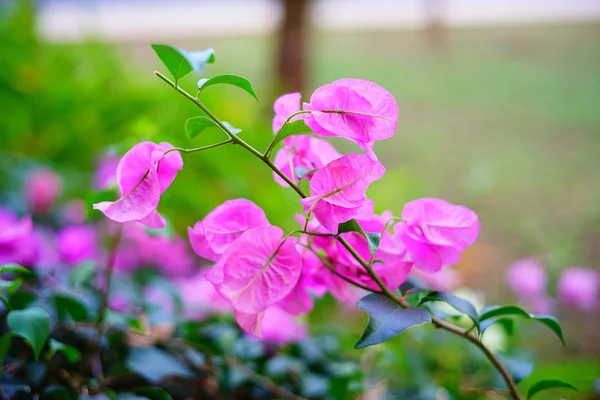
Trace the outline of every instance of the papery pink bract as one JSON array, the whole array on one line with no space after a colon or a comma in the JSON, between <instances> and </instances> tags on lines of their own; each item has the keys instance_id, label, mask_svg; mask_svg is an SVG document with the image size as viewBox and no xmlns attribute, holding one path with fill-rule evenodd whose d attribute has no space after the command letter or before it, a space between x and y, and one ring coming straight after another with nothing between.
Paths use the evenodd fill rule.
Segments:
<instances>
[{"instance_id":1,"label":"papery pink bract","mask_svg":"<svg viewBox=\"0 0 600 400\"><path fill-rule=\"evenodd\" d=\"M395 232L406 247L407 251L415 266L429 272L439 271L442 266L455 264L460 258L462 251L476 241L479 231L480 225L476 214L468 208L451 204L441 199L425 198L412 201L406 204L402 213L403 221L394 226Z\"/></svg>"},{"instance_id":2,"label":"papery pink bract","mask_svg":"<svg viewBox=\"0 0 600 400\"><path fill-rule=\"evenodd\" d=\"M293 237L284 237L283 232L280 228L273 226L261 226L246 231L232 244L228 250L206 275L208 280L214 285L218 292L230 302L235 310L245 313L258 313L281 300L292 291L298 281L302 268L302 259L296 249L297 239Z\"/></svg>"},{"instance_id":3,"label":"papery pink bract","mask_svg":"<svg viewBox=\"0 0 600 400\"><path fill-rule=\"evenodd\" d=\"M196 254L208 260L215 261L228 249L230 245L246 231L251 228L270 225L263 210L251 201L246 199L235 199L226 201L208 214L203 220L196 223L193 228L188 228L188 234L191 245Z\"/></svg>"},{"instance_id":4,"label":"papery pink bract","mask_svg":"<svg viewBox=\"0 0 600 400\"><path fill-rule=\"evenodd\" d=\"M60 256L63 261L69 265L73 266L82 262L95 259L96 255L96 233L94 227L90 225L72 225L64 228L57 234L57 245Z\"/></svg>"},{"instance_id":5,"label":"papery pink bract","mask_svg":"<svg viewBox=\"0 0 600 400\"><path fill-rule=\"evenodd\" d=\"M375 141L390 138L394 133L397 125L399 109L396 102L392 95L386 90L372 82L358 79L346 78L318 88L312 95L309 103L304 103L304 109L313 111L305 117L305 122L317 136L336 136L345 138L356 143L368 153L370 157L375 159L372 149Z\"/></svg>"},{"instance_id":6,"label":"papery pink bract","mask_svg":"<svg viewBox=\"0 0 600 400\"><path fill-rule=\"evenodd\" d=\"M372 201L366 200L366 191L369 185L383 176L385 169L382 164L371 159L367 155L357 154L348 154L331 162L315 173L310 182L311 197L301 200L306 213L312 206L316 219L327 229L333 233L337 233L337 225L354 218L368 219L372 213Z\"/></svg>"},{"instance_id":7,"label":"papery pink bract","mask_svg":"<svg viewBox=\"0 0 600 400\"><path fill-rule=\"evenodd\" d=\"M32 210L37 213L45 213L53 206L62 193L62 180L60 176L50 169L40 168L32 171L26 178L24 191L28 202Z\"/></svg>"},{"instance_id":8,"label":"papery pink bract","mask_svg":"<svg viewBox=\"0 0 600 400\"><path fill-rule=\"evenodd\" d=\"M300 322L289 313L277 306L273 306L264 311L264 315L261 322L262 326L262 338L263 340L279 344L291 343L299 341L305 338L308 332L306 326Z\"/></svg>"},{"instance_id":9,"label":"papery pink bract","mask_svg":"<svg viewBox=\"0 0 600 400\"><path fill-rule=\"evenodd\" d=\"M265 312L263 311L256 313L245 313L238 310L234 310L234 317L239 326L247 333L259 337L263 337L262 328L262 321L264 317Z\"/></svg>"},{"instance_id":10,"label":"papery pink bract","mask_svg":"<svg viewBox=\"0 0 600 400\"><path fill-rule=\"evenodd\" d=\"M557 288L559 300L568 305L586 312L591 312L597 309L598 303L599 288L600 282L600 276L598 272L590 268L578 267L572 267L564 270L559 279Z\"/></svg>"},{"instance_id":11,"label":"papery pink bract","mask_svg":"<svg viewBox=\"0 0 600 400\"><path fill-rule=\"evenodd\" d=\"M275 100L273 108L275 112L272 124L273 132L277 132L282 127L289 116L301 109L301 93L297 92L282 95L277 99ZM302 118L304 116L300 114L292 118L292 121Z\"/></svg>"},{"instance_id":12,"label":"papery pink bract","mask_svg":"<svg viewBox=\"0 0 600 400\"><path fill-rule=\"evenodd\" d=\"M304 265L299 280L290 293L278 302L278 306L288 313L294 315L299 315L310 312L313 308L314 304L311 292L311 287L314 285L310 271L306 269ZM303 256L303 264L305 259Z\"/></svg>"},{"instance_id":13,"label":"papery pink bract","mask_svg":"<svg viewBox=\"0 0 600 400\"><path fill-rule=\"evenodd\" d=\"M119 222L138 221L153 228L161 228L165 226L165 222L156 211L159 203L161 194L168 188L175 178L177 171L183 167L181 156L176 150L165 155L165 151L173 147L167 143L156 144L151 142L143 142L136 145L124 155L117 167L117 181L121 190L121 198L114 202L104 202L95 204L94 208L100 210L110 219Z\"/></svg>"},{"instance_id":14,"label":"papery pink bract","mask_svg":"<svg viewBox=\"0 0 600 400\"><path fill-rule=\"evenodd\" d=\"M9 263L17 263L25 265L30 265L37 259L37 251L33 234L33 224L30 216L26 216L20 219L15 215L8 211L0 209L0 264Z\"/></svg>"},{"instance_id":15,"label":"papery pink bract","mask_svg":"<svg viewBox=\"0 0 600 400\"><path fill-rule=\"evenodd\" d=\"M526 299L533 299L545 293L547 281L547 276L543 265L538 259L532 258L527 258L514 262L508 269L505 276L506 282L511 289L519 298Z\"/></svg>"},{"instance_id":16,"label":"papery pink bract","mask_svg":"<svg viewBox=\"0 0 600 400\"><path fill-rule=\"evenodd\" d=\"M284 146L276 153L274 161L275 166L289 178L294 182L298 182L297 173L297 168L303 168L307 171L312 171L323 167L332 161L341 157L341 156L333 146L326 141L310 136L302 135L287 137ZM274 180L283 187L289 186L279 175L273 173ZM307 179L312 177L313 173L308 173L303 177Z\"/></svg>"}]
</instances>

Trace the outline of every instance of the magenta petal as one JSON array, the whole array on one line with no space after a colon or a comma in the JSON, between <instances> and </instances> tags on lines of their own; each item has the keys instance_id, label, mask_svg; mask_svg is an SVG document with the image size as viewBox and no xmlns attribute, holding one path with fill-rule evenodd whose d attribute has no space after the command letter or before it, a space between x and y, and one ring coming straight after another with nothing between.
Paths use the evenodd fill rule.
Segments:
<instances>
[{"instance_id":1,"label":"magenta petal","mask_svg":"<svg viewBox=\"0 0 600 400\"><path fill-rule=\"evenodd\" d=\"M246 332L250 334L258 337L262 337L262 333L261 324L265 314L265 312L253 313L245 313L235 309L234 313L234 317L239 326Z\"/></svg>"},{"instance_id":2,"label":"magenta petal","mask_svg":"<svg viewBox=\"0 0 600 400\"><path fill-rule=\"evenodd\" d=\"M191 246L195 253L199 256L208 260L213 261L217 261L220 256L215 253L211 248L205 234L203 225L201 221L200 221L195 224L193 228L188 228L188 235Z\"/></svg>"},{"instance_id":3,"label":"magenta petal","mask_svg":"<svg viewBox=\"0 0 600 400\"><path fill-rule=\"evenodd\" d=\"M183 161L179 151L171 151L160 159L157 166L157 172L162 194L171 185L175 178L178 171L183 168ZM163 152L174 147L171 144L163 142L158 145L159 150Z\"/></svg>"},{"instance_id":4,"label":"magenta petal","mask_svg":"<svg viewBox=\"0 0 600 400\"><path fill-rule=\"evenodd\" d=\"M163 229L166 225L166 221L159 213L156 209L149 214L145 217L139 220L138 222L152 229Z\"/></svg>"},{"instance_id":5,"label":"magenta petal","mask_svg":"<svg viewBox=\"0 0 600 400\"><path fill-rule=\"evenodd\" d=\"M259 313L284 298L295 286L299 278L302 267L302 259L295 247L298 240L293 237L284 237L281 229L274 226L262 226L245 231L233 244L219 262L223 267L223 281L215 287L220 294L231 302L235 309L247 313Z\"/></svg>"},{"instance_id":6,"label":"magenta petal","mask_svg":"<svg viewBox=\"0 0 600 400\"><path fill-rule=\"evenodd\" d=\"M115 202L102 202L93 205L93 208L101 211L110 219L117 222L126 222L140 220L146 217L157 208L160 198L160 188L156 172L151 168L144 177L118 200Z\"/></svg>"},{"instance_id":7,"label":"magenta petal","mask_svg":"<svg viewBox=\"0 0 600 400\"><path fill-rule=\"evenodd\" d=\"M312 310L314 305L312 297L309 292L309 288L311 284L311 280L308 271L303 271L296 285L289 294L280 301L277 305L287 312L293 315L298 315L307 313Z\"/></svg>"},{"instance_id":8,"label":"magenta petal","mask_svg":"<svg viewBox=\"0 0 600 400\"><path fill-rule=\"evenodd\" d=\"M292 114L300 110L301 97L301 93L297 92L285 94L276 99L273 106L275 114L273 120L272 127L274 133L278 131L283 125L288 117ZM294 120L301 118L303 116L299 115L291 119Z\"/></svg>"}]
</instances>

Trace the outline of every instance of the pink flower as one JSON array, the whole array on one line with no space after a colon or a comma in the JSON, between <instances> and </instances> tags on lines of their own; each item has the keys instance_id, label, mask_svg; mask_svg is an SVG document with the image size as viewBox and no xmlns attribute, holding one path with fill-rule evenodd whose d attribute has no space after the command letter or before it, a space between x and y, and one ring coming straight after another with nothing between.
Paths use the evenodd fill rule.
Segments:
<instances>
[{"instance_id":1,"label":"pink flower","mask_svg":"<svg viewBox=\"0 0 600 400\"><path fill-rule=\"evenodd\" d=\"M412 201L406 204L402 213L402 221L394 227L395 232L406 247L409 256L417 267L429 272L439 271L442 266L456 264L460 258L462 251L475 242L479 233L480 225L476 214L466 207L453 205L441 199L425 198Z\"/></svg>"},{"instance_id":2,"label":"pink flower","mask_svg":"<svg viewBox=\"0 0 600 400\"><path fill-rule=\"evenodd\" d=\"M119 159L117 155L110 153L106 153L100 158L98 162L98 166L95 177L95 182L94 187L98 190L104 190L108 189L117 184L117 168L119 163Z\"/></svg>"},{"instance_id":3,"label":"pink flower","mask_svg":"<svg viewBox=\"0 0 600 400\"><path fill-rule=\"evenodd\" d=\"M57 238L58 248L61 259L69 265L75 265L87 260L93 260L96 256L96 235L94 227L87 225L73 225L64 228L58 233Z\"/></svg>"},{"instance_id":4,"label":"pink flower","mask_svg":"<svg viewBox=\"0 0 600 400\"><path fill-rule=\"evenodd\" d=\"M594 311L597 307L598 293L598 288L600 281L598 272L590 268L578 267L571 267L563 272L559 279L558 286L558 297L560 301L575 308L588 312Z\"/></svg>"},{"instance_id":5,"label":"pink flower","mask_svg":"<svg viewBox=\"0 0 600 400\"><path fill-rule=\"evenodd\" d=\"M159 203L161 194L167 189L174 180L177 172L183 168L183 161L178 151L164 153L173 146L167 143L156 144L151 142L143 142L136 145L124 155L117 167L117 181L121 190L121 198L114 202L102 202L94 205L94 209L100 210L111 220L118 222L138 221L152 228L162 228L167 224L156 210Z\"/></svg>"},{"instance_id":6,"label":"pink flower","mask_svg":"<svg viewBox=\"0 0 600 400\"><path fill-rule=\"evenodd\" d=\"M236 311L234 314L236 320L242 329L248 333L255 336L260 337L264 340L280 344L295 342L303 339L307 334L307 330L305 325L300 323L290 314L286 312L277 306L272 306L262 312L254 314L247 314Z\"/></svg>"},{"instance_id":7,"label":"pink flower","mask_svg":"<svg viewBox=\"0 0 600 400\"><path fill-rule=\"evenodd\" d=\"M554 312L555 302L553 298L545 294L543 294L532 298L525 301L530 312L540 314L550 314Z\"/></svg>"},{"instance_id":8,"label":"pink flower","mask_svg":"<svg viewBox=\"0 0 600 400\"><path fill-rule=\"evenodd\" d=\"M285 139L285 144L276 154L274 161L275 166L294 182L298 181L297 170L302 168L306 172L321 168L327 164L341 157L341 156L333 146L326 141L310 136L292 136ZM279 175L273 173L274 180L283 187L289 186ZM308 179L312 177L313 173L307 173L304 177Z\"/></svg>"},{"instance_id":9,"label":"pink flower","mask_svg":"<svg viewBox=\"0 0 600 400\"><path fill-rule=\"evenodd\" d=\"M39 168L32 171L25 180L25 195L32 210L37 213L45 213L53 206L62 193L62 179L52 170L43 168Z\"/></svg>"},{"instance_id":10,"label":"pink flower","mask_svg":"<svg viewBox=\"0 0 600 400\"><path fill-rule=\"evenodd\" d=\"M33 234L33 225L30 215L20 219L16 216L8 211L0 209L0 264L13 263L17 263L25 265L30 265L37 260L37 249Z\"/></svg>"},{"instance_id":11,"label":"pink flower","mask_svg":"<svg viewBox=\"0 0 600 400\"><path fill-rule=\"evenodd\" d=\"M413 275L424 282L430 290L449 292L458 288L461 282L461 276L457 271L451 268L445 267L436 272L426 272L415 268L411 271L411 275Z\"/></svg>"},{"instance_id":12,"label":"pink flower","mask_svg":"<svg viewBox=\"0 0 600 400\"><path fill-rule=\"evenodd\" d=\"M538 259L532 258L527 258L514 262L508 269L505 276L507 284L516 295L523 299L532 299L544 294L546 289L547 277L544 267Z\"/></svg>"},{"instance_id":13,"label":"pink flower","mask_svg":"<svg viewBox=\"0 0 600 400\"><path fill-rule=\"evenodd\" d=\"M179 291L183 306L184 316L187 318L201 319L206 317L211 314L216 313L220 314L230 312L231 306L224 298L220 296L211 283L206 280L205 276L205 272L200 272L193 276L175 281L179 287Z\"/></svg>"},{"instance_id":14,"label":"pink flower","mask_svg":"<svg viewBox=\"0 0 600 400\"><path fill-rule=\"evenodd\" d=\"M188 228L188 236L193 249L197 255L206 259L213 261L217 261L221 255L225 253L232 243L236 241L243 233L249 229L261 226L268 226L269 223L262 209L252 202L245 199L233 199L225 202L217 207L206 216L204 220L196 223L193 228Z\"/></svg>"},{"instance_id":15,"label":"pink flower","mask_svg":"<svg viewBox=\"0 0 600 400\"><path fill-rule=\"evenodd\" d=\"M366 200L366 191L369 185L383 176L385 169L382 164L371 159L367 155L355 154L349 154L335 160L316 172L310 181L311 197L300 200L306 212L312 209L316 219L328 230L333 233L337 233L338 224L354 219L369 219L373 213L373 200Z\"/></svg>"},{"instance_id":16,"label":"pink flower","mask_svg":"<svg viewBox=\"0 0 600 400\"><path fill-rule=\"evenodd\" d=\"M304 103L304 109L313 111L305 117L305 122L317 136L336 136L345 138L354 142L368 153L370 157L376 159L372 149L375 141L390 138L394 133L397 125L399 109L396 102L392 95L386 90L372 82L358 79L345 78L319 88L311 95L310 103Z\"/></svg>"},{"instance_id":17,"label":"pink flower","mask_svg":"<svg viewBox=\"0 0 600 400\"><path fill-rule=\"evenodd\" d=\"M74 224L80 224L84 222L86 218L87 214L86 205L83 201L78 199L74 199L69 201L64 207L62 213L64 218L67 223Z\"/></svg>"},{"instance_id":18,"label":"pink flower","mask_svg":"<svg viewBox=\"0 0 600 400\"><path fill-rule=\"evenodd\" d=\"M213 284L218 292L231 303L236 311L249 314L262 312L267 308L281 300L290 293L297 283L302 269L302 259L296 249L297 239L293 237L284 237L283 232L280 228L273 226L260 226L246 231L233 243L217 263L211 269L207 275L207 279Z\"/></svg>"},{"instance_id":19,"label":"pink flower","mask_svg":"<svg viewBox=\"0 0 600 400\"><path fill-rule=\"evenodd\" d=\"M275 113L272 124L273 132L277 132L284 124L288 117L295 112L300 111L301 107L301 94L298 92L281 95L274 103L274 111ZM304 115L297 115L290 121L301 119Z\"/></svg>"}]
</instances>

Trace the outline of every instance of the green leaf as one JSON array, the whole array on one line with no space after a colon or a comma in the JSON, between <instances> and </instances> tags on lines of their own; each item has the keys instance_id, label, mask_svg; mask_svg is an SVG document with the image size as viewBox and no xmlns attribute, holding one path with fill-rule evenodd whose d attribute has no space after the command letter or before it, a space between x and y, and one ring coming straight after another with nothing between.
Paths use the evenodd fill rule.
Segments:
<instances>
[{"instance_id":1,"label":"green leaf","mask_svg":"<svg viewBox=\"0 0 600 400\"><path fill-rule=\"evenodd\" d=\"M216 128L220 129L222 128L211 119L207 117L203 116L199 116L187 119L185 126L186 132L189 138L193 139L201 133L204 129L211 128ZM236 128L224 121L221 122L229 129L232 134L236 135L241 132L241 129Z\"/></svg>"},{"instance_id":2,"label":"green leaf","mask_svg":"<svg viewBox=\"0 0 600 400\"><path fill-rule=\"evenodd\" d=\"M258 97L255 91L251 82L247 79L243 77L237 75L229 74L222 74L209 79L202 79L198 81L198 89L201 90L205 89L207 87L217 84L227 84L235 86L247 92L258 101L259 101Z\"/></svg>"},{"instance_id":3,"label":"green leaf","mask_svg":"<svg viewBox=\"0 0 600 400\"><path fill-rule=\"evenodd\" d=\"M53 354L59 351L63 352L70 363L75 363L81 359L81 353L77 349L69 345L63 343L51 338L49 342L49 346L52 353Z\"/></svg>"},{"instance_id":4,"label":"green leaf","mask_svg":"<svg viewBox=\"0 0 600 400\"><path fill-rule=\"evenodd\" d=\"M31 292L20 290L22 291L17 291L13 293L10 293L8 297L8 301L11 306L14 310L19 310L24 309L36 300L35 294Z\"/></svg>"},{"instance_id":5,"label":"green leaf","mask_svg":"<svg viewBox=\"0 0 600 400\"><path fill-rule=\"evenodd\" d=\"M79 288L89 283L95 273L97 266L96 262L88 261L82 263L75 268L70 274L69 279L71 287L75 288Z\"/></svg>"},{"instance_id":6,"label":"green leaf","mask_svg":"<svg viewBox=\"0 0 600 400\"><path fill-rule=\"evenodd\" d=\"M83 322L87 321L89 317L87 308L81 301L75 298L65 295L54 294L53 298L55 307L59 317L63 321L68 314L74 322Z\"/></svg>"},{"instance_id":7,"label":"green leaf","mask_svg":"<svg viewBox=\"0 0 600 400\"><path fill-rule=\"evenodd\" d=\"M193 71L197 73L202 73L206 64L215 63L214 49L208 49L196 52L188 52L169 45L161 44L152 44L151 46L161 61L169 71L176 82Z\"/></svg>"},{"instance_id":8,"label":"green leaf","mask_svg":"<svg viewBox=\"0 0 600 400\"><path fill-rule=\"evenodd\" d=\"M172 398L169 393L162 389L157 387L146 387L142 388L136 389L134 393L148 398L152 400L171 400Z\"/></svg>"},{"instance_id":9,"label":"green leaf","mask_svg":"<svg viewBox=\"0 0 600 400\"><path fill-rule=\"evenodd\" d=\"M396 336L405 330L413 326L431 322L431 317L428 311L422 308L414 308L404 309L387 297L376 293L372 293L359 300L357 307L367 312L369 316L369 322L360 340L355 345L356 350L357 349L383 342Z\"/></svg>"},{"instance_id":10,"label":"green leaf","mask_svg":"<svg viewBox=\"0 0 600 400\"><path fill-rule=\"evenodd\" d=\"M477 311L473 305L469 301L455 296L449 293L443 292L439 292L435 291L431 292L420 301L419 305L432 301L440 301L444 302L448 304L458 311L467 315L472 319L478 329L480 329L478 315Z\"/></svg>"},{"instance_id":11,"label":"green leaf","mask_svg":"<svg viewBox=\"0 0 600 400\"><path fill-rule=\"evenodd\" d=\"M30 344L33 350L36 361L39 359L39 355L44 346L50 330L50 317L45 310L37 307L33 307L22 310L14 310L9 313L7 319L8 326L15 334L20 336Z\"/></svg>"},{"instance_id":12,"label":"green leaf","mask_svg":"<svg viewBox=\"0 0 600 400\"><path fill-rule=\"evenodd\" d=\"M2 372L3 368L3 361L10 348L12 337L10 333L7 333L0 337L0 373Z\"/></svg>"},{"instance_id":13,"label":"green leaf","mask_svg":"<svg viewBox=\"0 0 600 400\"><path fill-rule=\"evenodd\" d=\"M22 285L23 281L22 279L18 278L15 279L11 281L9 280L4 280L0 279L0 291L5 290L10 294L15 293L18 288Z\"/></svg>"},{"instance_id":14,"label":"green leaf","mask_svg":"<svg viewBox=\"0 0 600 400\"><path fill-rule=\"evenodd\" d=\"M380 233L365 232L360 225L353 219L338 225L338 235L342 233L349 232L356 232L362 235L367 241L368 245L371 255L375 254L379 246L381 237Z\"/></svg>"},{"instance_id":15,"label":"green leaf","mask_svg":"<svg viewBox=\"0 0 600 400\"><path fill-rule=\"evenodd\" d=\"M513 305L508 305L506 306L490 306L483 310L480 316L480 321L487 321L480 330L482 334L486 329L500 318L508 316L518 316L530 320L534 320L542 323L552 330L558 337L563 345L565 344L562 329L558 321L555 317L548 315L538 315L530 314L518 307Z\"/></svg>"},{"instance_id":16,"label":"green leaf","mask_svg":"<svg viewBox=\"0 0 600 400\"><path fill-rule=\"evenodd\" d=\"M288 123L284 125L279 132L278 136L274 139L273 148L277 144L282 141L286 138L290 136L302 134L307 134L312 133L310 129L303 120L297 120Z\"/></svg>"},{"instance_id":17,"label":"green leaf","mask_svg":"<svg viewBox=\"0 0 600 400\"><path fill-rule=\"evenodd\" d=\"M544 379L533 384L529 389L527 393L527 399L529 399L541 391L554 388L568 388L577 391L579 390L575 386L568 382L557 379Z\"/></svg>"},{"instance_id":18,"label":"green leaf","mask_svg":"<svg viewBox=\"0 0 600 400\"><path fill-rule=\"evenodd\" d=\"M31 275L32 271L17 264L11 263L12 264L7 264L0 267L0 274L6 273L9 272L16 272L24 274Z\"/></svg>"}]
</instances>

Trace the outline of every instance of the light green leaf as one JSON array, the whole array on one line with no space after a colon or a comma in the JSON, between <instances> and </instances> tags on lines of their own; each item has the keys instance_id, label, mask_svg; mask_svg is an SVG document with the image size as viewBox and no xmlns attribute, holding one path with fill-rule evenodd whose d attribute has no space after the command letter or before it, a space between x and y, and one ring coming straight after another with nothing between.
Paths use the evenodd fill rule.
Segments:
<instances>
[{"instance_id":1,"label":"light green leaf","mask_svg":"<svg viewBox=\"0 0 600 400\"><path fill-rule=\"evenodd\" d=\"M39 355L44 346L50 330L50 316L43 308L33 307L22 310L14 310L9 313L7 319L7 323L12 332L26 340L32 347L36 361L39 359Z\"/></svg>"},{"instance_id":2,"label":"light green leaf","mask_svg":"<svg viewBox=\"0 0 600 400\"><path fill-rule=\"evenodd\" d=\"M193 139L201 133L204 129L211 128L216 128L220 129L222 128L211 119L203 116L199 116L190 118L186 122L185 127L188 138ZM241 130L232 126L227 122L223 121L222 123L228 128L231 133L235 135L242 131Z\"/></svg>"},{"instance_id":3,"label":"light green leaf","mask_svg":"<svg viewBox=\"0 0 600 400\"><path fill-rule=\"evenodd\" d=\"M87 284L91 280L96 270L97 266L96 262L88 261L82 263L75 268L71 273L69 278L71 287L75 288L79 288Z\"/></svg>"},{"instance_id":4,"label":"light green leaf","mask_svg":"<svg viewBox=\"0 0 600 400\"><path fill-rule=\"evenodd\" d=\"M176 82L193 71L197 73L202 73L206 64L213 63L215 62L214 49L208 49L196 52L188 52L169 45L161 44L152 44L151 46L161 61L167 68Z\"/></svg>"},{"instance_id":5,"label":"light green leaf","mask_svg":"<svg viewBox=\"0 0 600 400\"><path fill-rule=\"evenodd\" d=\"M209 79L202 79L198 81L198 87L200 91L210 86L217 84L227 84L235 86L247 92L258 101L259 101L258 97L255 91L251 82L247 79L243 77L237 75L227 74L222 74Z\"/></svg>"},{"instance_id":6,"label":"light green leaf","mask_svg":"<svg viewBox=\"0 0 600 400\"><path fill-rule=\"evenodd\" d=\"M7 264L0 267L0 274L6 273L9 272L16 272L24 274L31 275L32 271L17 264L12 263L14 264Z\"/></svg>"},{"instance_id":7,"label":"light green leaf","mask_svg":"<svg viewBox=\"0 0 600 400\"><path fill-rule=\"evenodd\" d=\"M379 246L381 237L380 233L369 232L365 232L353 218L352 220L342 223L338 225L338 235L342 233L349 232L356 232L362 235L367 241L368 245L371 255L375 254Z\"/></svg>"},{"instance_id":8,"label":"light green leaf","mask_svg":"<svg viewBox=\"0 0 600 400\"><path fill-rule=\"evenodd\" d=\"M575 386L568 382L557 379L544 379L533 384L529 389L527 395L527 399L531 399L535 395L540 392L544 390L555 388L568 388L577 391L579 390Z\"/></svg>"},{"instance_id":9,"label":"light green leaf","mask_svg":"<svg viewBox=\"0 0 600 400\"><path fill-rule=\"evenodd\" d=\"M51 338L49 342L49 346L52 353L53 354L59 351L63 352L70 363L75 363L81 359L81 353L77 349L69 345L63 343Z\"/></svg>"},{"instance_id":10,"label":"light green leaf","mask_svg":"<svg viewBox=\"0 0 600 400\"><path fill-rule=\"evenodd\" d=\"M310 128L306 124L303 120L296 120L283 125L278 135L274 141L273 147L282 141L286 138L290 136L304 134L310 134L311 132Z\"/></svg>"}]
</instances>

